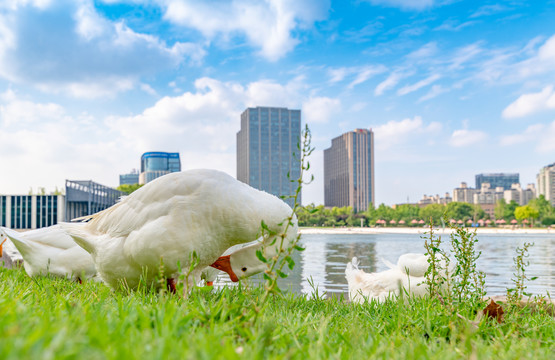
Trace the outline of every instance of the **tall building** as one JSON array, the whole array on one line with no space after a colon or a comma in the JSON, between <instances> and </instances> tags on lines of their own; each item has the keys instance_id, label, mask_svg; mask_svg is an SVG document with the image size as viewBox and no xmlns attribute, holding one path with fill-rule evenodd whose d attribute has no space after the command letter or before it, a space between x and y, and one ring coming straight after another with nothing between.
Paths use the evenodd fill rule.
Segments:
<instances>
[{"instance_id":1,"label":"tall building","mask_svg":"<svg viewBox=\"0 0 555 360\"><path fill-rule=\"evenodd\" d=\"M119 175L119 185L131 185L138 184L139 182L139 174L138 170L134 169L133 168L131 172L127 174L123 174Z\"/></svg>"},{"instance_id":2,"label":"tall building","mask_svg":"<svg viewBox=\"0 0 555 360\"><path fill-rule=\"evenodd\" d=\"M177 172L181 171L181 165L179 153L153 152L146 152L141 157L141 171L139 177L139 184L145 184L159 177L173 172Z\"/></svg>"},{"instance_id":3,"label":"tall building","mask_svg":"<svg viewBox=\"0 0 555 360\"><path fill-rule=\"evenodd\" d=\"M477 192L476 189L470 188L468 187L466 182L462 182L459 188L455 188L453 191L453 201L456 202L474 203L474 194Z\"/></svg>"},{"instance_id":4,"label":"tall building","mask_svg":"<svg viewBox=\"0 0 555 360\"><path fill-rule=\"evenodd\" d=\"M475 189L481 189L483 183L490 183L490 188L494 189L498 187L503 187L504 190L510 190L512 184L520 183L518 173L492 173L488 174L479 174L475 175L476 183Z\"/></svg>"},{"instance_id":5,"label":"tall building","mask_svg":"<svg viewBox=\"0 0 555 360\"><path fill-rule=\"evenodd\" d=\"M524 205L528 204L528 202L536 197L536 190L534 184L528 184L527 189L522 189L521 184L513 184L510 190L504 190L504 198L507 203L514 201L520 205Z\"/></svg>"},{"instance_id":6,"label":"tall building","mask_svg":"<svg viewBox=\"0 0 555 360\"><path fill-rule=\"evenodd\" d=\"M64 220L64 195L0 195L0 226L16 229L34 229L54 225Z\"/></svg>"},{"instance_id":7,"label":"tall building","mask_svg":"<svg viewBox=\"0 0 555 360\"><path fill-rule=\"evenodd\" d=\"M537 176L537 195L544 195L545 199L550 202L552 206L555 206L555 162L542 168Z\"/></svg>"},{"instance_id":8,"label":"tall building","mask_svg":"<svg viewBox=\"0 0 555 360\"><path fill-rule=\"evenodd\" d=\"M253 187L267 192L277 196L289 196L294 195L297 184L289 180L297 180L300 175L300 155L296 145L300 142L301 128L301 111L284 108L264 107L248 108L241 114L241 127L237 135L237 179ZM293 206L293 198L283 199L288 205ZM300 194L297 202L301 202Z\"/></svg>"},{"instance_id":9,"label":"tall building","mask_svg":"<svg viewBox=\"0 0 555 360\"><path fill-rule=\"evenodd\" d=\"M373 133L371 129L357 129L332 139L332 144L330 148L324 150L324 200L325 206L335 206L339 207L350 206L357 212L366 210L370 204L374 204L374 168Z\"/></svg>"}]
</instances>

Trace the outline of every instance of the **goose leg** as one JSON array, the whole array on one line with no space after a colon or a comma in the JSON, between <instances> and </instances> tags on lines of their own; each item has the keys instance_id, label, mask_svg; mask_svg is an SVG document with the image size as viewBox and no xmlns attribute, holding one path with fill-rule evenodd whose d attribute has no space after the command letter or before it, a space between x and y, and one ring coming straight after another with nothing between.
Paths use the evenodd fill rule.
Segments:
<instances>
[{"instance_id":1,"label":"goose leg","mask_svg":"<svg viewBox=\"0 0 555 360\"><path fill-rule=\"evenodd\" d=\"M177 292L176 288L176 284L175 279L171 278L167 278L166 281L167 288L170 292L170 293L174 294Z\"/></svg>"}]
</instances>

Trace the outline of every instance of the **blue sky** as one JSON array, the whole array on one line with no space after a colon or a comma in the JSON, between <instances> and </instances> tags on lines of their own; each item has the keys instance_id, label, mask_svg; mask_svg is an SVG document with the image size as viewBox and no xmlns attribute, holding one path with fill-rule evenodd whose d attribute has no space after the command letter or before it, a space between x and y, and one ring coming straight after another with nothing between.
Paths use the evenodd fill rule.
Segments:
<instances>
[{"instance_id":1,"label":"blue sky","mask_svg":"<svg viewBox=\"0 0 555 360\"><path fill-rule=\"evenodd\" d=\"M311 161L316 181L305 188L303 202L323 203L323 149L330 146L332 138L356 128L372 128L375 133L376 202L390 204L419 200L424 194L445 194L465 181L474 186L474 174L486 172L519 172L523 185L534 182L539 169L555 160L555 1L358 0L354 1L270 0L197 1L183 0L9 0L0 2L0 158L1 170L0 193L27 193L30 189L63 187L65 179L90 179L107 185L118 186L118 175L138 167L140 155L146 151L176 151L181 153L183 169L209 167L236 174L235 145L240 113L248 106L280 106L301 109L303 121L310 125L316 150Z\"/></svg>"}]
</instances>

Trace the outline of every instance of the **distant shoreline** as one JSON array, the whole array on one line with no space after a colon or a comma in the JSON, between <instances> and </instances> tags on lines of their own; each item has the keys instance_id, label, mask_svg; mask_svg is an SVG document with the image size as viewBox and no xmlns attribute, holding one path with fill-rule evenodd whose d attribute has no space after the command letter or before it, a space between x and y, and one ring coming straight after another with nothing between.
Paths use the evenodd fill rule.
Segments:
<instances>
[{"instance_id":1,"label":"distant shoreline","mask_svg":"<svg viewBox=\"0 0 555 360\"><path fill-rule=\"evenodd\" d=\"M429 231L429 228L421 227L338 227L334 228L328 227L300 227L298 231L302 234L422 234ZM468 228L472 231L476 230L476 234L553 234L555 237L555 229L521 228L495 228ZM434 228L434 229L439 235L452 233L449 228L442 229Z\"/></svg>"}]
</instances>

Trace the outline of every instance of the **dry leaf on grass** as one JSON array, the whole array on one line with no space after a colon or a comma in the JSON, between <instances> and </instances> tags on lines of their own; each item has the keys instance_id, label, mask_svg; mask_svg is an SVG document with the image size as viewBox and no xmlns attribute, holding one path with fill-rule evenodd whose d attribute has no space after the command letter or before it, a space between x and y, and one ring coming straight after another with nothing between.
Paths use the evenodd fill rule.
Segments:
<instances>
[{"instance_id":1,"label":"dry leaf on grass","mask_svg":"<svg viewBox=\"0 0 555 360\"><path fill-rule=\"evenodd\" d=\"M493 318L494 319L500 324L503 320L504 311L501 305L500 305L493 300L490 300L490 302L483 311L483 314L489 318Z\"/></svg>"}]
</instances>

